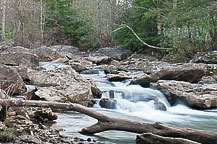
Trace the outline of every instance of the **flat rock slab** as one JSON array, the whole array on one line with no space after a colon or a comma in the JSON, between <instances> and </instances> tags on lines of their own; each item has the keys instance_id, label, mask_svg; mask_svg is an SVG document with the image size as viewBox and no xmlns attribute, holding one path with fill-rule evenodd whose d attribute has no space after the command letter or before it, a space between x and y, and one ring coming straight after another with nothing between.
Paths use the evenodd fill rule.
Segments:
<instances>
[{"instance_id":1,"label":"flat rock slab","mask_svg":"<svg viewBox=\"0 0 217 144\"><path fill-rule=\"evenodd\" d=\"M108 47L104 48L100 48L98 51L98 52L103 54L116 60L120 60L118 61L125 59L131 55L132 53L131 51L123 48L113 48Z\"/></svg>"},{"instance_id":2,"label":"flat rock slab","mask_svg":"<svg viewBox=\"0 0 217 144\"><path fill-rule=\"evenodd\" d=\"M200 63L213 64L217 64L217 51L208 51L210 52L205 52L196 54L192 60L190 61L193 63Z\"/></svg>"},{"instance_id":3,"label":"flat rock slab","mask_svg":"<svg viewBox=\"0 0 217 144\"><path fill-rule=\"evenodd\" d=\"M67 67L69 68L62 68L54 70L31 71L29 71L28 75L32 83L37 85L41 85L35 93L35 95L44 100L54 102L67 102L78 103L87 106L89 98L92 96L91 89L91 85L88 81L83 79L76 71L71 68Z\"/></svg>"},{"instance_id":4,"label":"flat rock slab","mask_svg":"<svg viewBox=\"0 0 217 144\"><path fill-rule=\"evenodd\" d=\"M157 88L164 93L170 104L173 105L180 101L189 106L192 108L201 109L207 109L216 108L217 106L217 85L211 84L204 84L206 85L198 84L192 84L188 82L179 81L169 80L159 80L156 85Z\"/></svg>"}]
</instances>

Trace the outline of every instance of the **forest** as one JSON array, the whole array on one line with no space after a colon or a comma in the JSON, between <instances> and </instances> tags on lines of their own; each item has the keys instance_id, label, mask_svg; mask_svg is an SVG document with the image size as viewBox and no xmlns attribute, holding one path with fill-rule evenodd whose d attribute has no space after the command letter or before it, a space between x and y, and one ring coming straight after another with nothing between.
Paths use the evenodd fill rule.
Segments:
<instances>
[{"instance_id":1,"label":"forest","mask_svg":"<svg viewBox=\"0 0 217 144\"><path fill-rule=\"evenodd\" d=\"M166 53L180 57L181 54L185 58L191 58L195 53L217 49L216 40L217 42L217 5L215 0L200 0L196 1L192 0L120 0L16 0L1 0L1 40L10 39L14 39L18 45L33 48L38 44L43 45L65 44L77 46L83 51L96 49L102 47L120 47L129 49L135 52L140 52L149 51L149 45L164 48L170 48ZM144 42L148 45L144 45L136 36L136 35ZM132 29L131 31L126 25Z\"/></svg>"}]
</instances>

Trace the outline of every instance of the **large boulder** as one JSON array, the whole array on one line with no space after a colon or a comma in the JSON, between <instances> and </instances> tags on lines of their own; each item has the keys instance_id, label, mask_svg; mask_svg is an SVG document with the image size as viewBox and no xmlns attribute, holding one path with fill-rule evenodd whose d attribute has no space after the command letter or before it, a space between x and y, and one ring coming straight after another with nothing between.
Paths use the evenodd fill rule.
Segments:
<instances>
[{"instance_id":1,"label":"large boulder","mask_svg":"<svg viewBox=\"0 0 217 144\"><path fill-rule=\"evenodd\" d=\"M59 58L64 57L60 55L56 50L57 49L53 49L49 47L45 46L41 46L41 47L35 49L31 49L31 50L30 52L39 56L41 62L42 61L50 61L55 60Z\"/></svg>"},{"instance_id":2,"label":"large boulder","mask_svg":"<svg viewBox=\"0 0 217 144\"><path fill-rule=\"evenodd\" d=\"M150 82L154 81L153 80L151 76L147 74L143 74L143 75L137 78L132 80L130 83L130 85L134 85L137 84L142 86L143 87L149 87L150 86Z\"/></svg>"},{"instance_id":3,"label":"large boulder","mask_svg":"<svg viewBox=\"0 0 217 144\"><path fill-rule=\"evenodd\" d=\"M69 59L72 59L75 55L79 54L79 49L75 47L71 46L63 45L58 45L50 47L44 46L42 46L31 50L32 53L36 54L40 57L41 61L50 61L55 60L59 58L63 58L65 57Z\"/></svg>"},{"instance_id":4,"label":"large boulder","mask_svg":"<svg viewBox=\"0 0 217 144\"><path fill-rule=\"evenodd\" d=\"M150 74L150 78L148 80L155 82L158 80L174 80L192 82L197 82L201 80L202 76L204 76L207 72L207 66L205 65L189 63L179 64L170 64L165 62L155 61L151 62L147 61L143 61L143 65L142 63L139 63L140 70L143 70L144 72L145 73ZM131 69L131 68L135 69L139 69L136 65L137 61L134 61L134 64L131 64L131 62L126 62L128 61L124 62L130 65L127 66L127 69ZM146 83L147 80L145 76L144 80L145 82L143 83ZM139 78L139 83L142 83L142 79L140 80ZM130 66L132 65L133 67Z\"/></svg>"},{"instance_id":5,"label":"large boulder","mask_svg":"<svg viewBox=\"0 0 217 144\"><path fill-rule=\"evenodd\" d=\"M167 99L172 106L178 102L181 102L193 108L200 109L208 109L217 107L217 85L211 84L202 85L200 84L192 84L188 82L179 81L169 80L159 80L156 85L157 88L164 93Z\"/></svg>"},{"instance_id":6,"label":"large boulder","mask_svg":"<svg viewBox=\"0 0 217 144\"><path fill-rule=\"evenodd\" d=\"M120 81L128 79L137 78L137 79L141 78L148 77L148 75L143 73L139 74L134 74L130 72L121 71L117 74L107 74L107 79L110 81ZM136 83L133 79L130 84L138 84L140 83Z\"/></svg>"},{"instance_id":7,"label":"large boulder","mask_svg":"<svg viewBox=\"0 0 217 144\"><path fill-rule=\"evenodd\" d=\"M2 89L8 92L10 93L8 94L13 94L13 92L17 94L21 94L26 91L25 85L23 81L21 76L20 76L16 70L17 69L13 69L7 66L0 64L0 89Z\"/></svg>"},{"instance_id":8,"label":"large boulder","mask_svg":"<svg viewBox=\"0 0 217 144\"><path fill-rule=\"evenodd\" d=\"M186 63L182 64L170 64L162 62L155 62L156 65L152 65L153 63L151 62L145 66L147 71L152 72L150 75L145 74L142 76L134 80L132 80L130 84L138 84L144 87L145 87L149 86L150 82L156 82L159 80L173 80L190 82L195 83L201 81L201 79L206 73L206 69L207 69L205 65L195 64Z\"/></svg>"},{"instance_id":9,"label":"large boulder","mask_svg":"<svg viewBox=\"0 0 217 144\"><path fill-rule=\"evenodd\" d=\"M21 46L16 46L12 47L8 47L5 49L3 49L5 50L0 52L2 53L14 53L25 52L29 52L31 51L27 48L25 48Z\"/></svg>"},{"instance_id":10,"label":"large boulder","mask_svg":"<svg viewBox=\"0 0 217 144\"><path fill-rule=\"evenodd\" d=\"M51 49L53 49L61 55L61 56L66 57L69 59L72 59L74 55L78 54L80 52L79 49L79 48L73 46L65 45L54 45L56 46L52 46Z\"/></svg>"},{"instance_id":11,"label":"large boulder","mask_svg":"<svg viewBox=\"0 0 217 144\"><path fill-rule=\"evenodd\" d=\"M193 63L200 63L213 64L217 64L217 51L208 51L210 52L205 52L196 54L192 60L190 61Z\"/></svg>"},{"instance_id":12,"label":"large boulder","mask_svg":"<svg viewBox=\"0 0 217 144\"><path fill-rule=\"evenodd\" d=\"M72 59L66 63L71 66L75 71L80 73L81 72L90 68L91 66L92 68L93 63L89 61L80 59Z\"/></svg>"},{"instance_id":13,"label":"large boulder","mask_svg":"<svg viewBox=\"0 0 217 144\"><path fill-rule=\"evenodd\" d=\"M151 74L152 79L156 80L154 81L161 80L175 80L179 81L194 82L192 83L200 81L203 76L205 75L205 71L206 69L203 65L197 64L192 64L186 63L184 64L180 64L182 65L175 64L167 66Z\"/></svg>"},{"instance_id":14,"label":"large boulder","mask_svg":"<svg viewBox=\"0 0 217 144\"><path fill-rule=\"evenodd\" d=\"M107 74L107 79L110 81L120 81L133 78L135 76L133 74L129 72L121 71L120 73L116 74Z\"/></svg>"},{"instance_id":15,"label":"large boulder","mask_svg":"<svg viewBox=\"0 0 217 144\"><path fill-rule=\"evenodd\" d=\"M6 65L14 66L18 66L24 68L33 68L37 67L39 62L39 58L38 56L27 51L20 51L20 48L13 48L18 50L13 51L13 49L9 51L5 51L2 53L0 53L0 63ZM24 47L23 49L25 49Z\"/></svg>"},{"instance_id":16,"label":"large boulder","mask_svg":"<svg viewBox=\"0 0 217 144\"><path fill-rule=\"evenodd\" d=\"M122 61L121 60L125 59L131 55L132 53L131 51L123 48L113 48L107 47L105 48L100 48L98 51L98 52L103 54L116 60Z\"/></svg>"},{"instance_id":17,"label":"large boulder","mask_svg":"<svg viewBox=\"0 0 217 144\"><path fill-rule=\"evenodd\" d=\"M94 64L100 65L105 64L110 64L112 60L112 58L103 54L99 53L95 52L97 53L93 53L89 54L89 56L84 58L84 59L89 61L93 63Z\"/></svg>"},{"instance_id":18,"label":"large boulder","mask_svg":"<svg viewBox=\"0 0 217 144\"><path fill-rule=\"evenodd\" d=\"M135 58L130 58L125 60L124 60L117 63L118 62L113 62L112 60L112 64L122 70L130 70L128 69L135 70L144 70L144 72L148 73L146 69L145 71L144 65L145 66L150 63L147 59ZM150 74L152 71L149 71Z\"/></svg>"},{"instance_id":19,"label":"large boulder","mask_svg":"<svg viewBox=\"0 0 217 144\"><path fill-rule=\"evenodd\" d=\"M102 94L102 93L99 88L98 89L93 79L92 78L88 78L85 80L89 81L90 85L91 83L91 88L92 94L94 98L101 98Z\"/></svg>"},{"instance_id":20,"label":"large boulder","mask_svg":"<svg viewBox=\"0 0 217 144\"><path fill-rule=\"evenodd\" d=\"M71 68L67 67L69 68L62 68L54 70L31 71L28 72L28 74L29 78L31 82L32 83L41 86L38 89L35 93L35 96L38 96L39 98L47 101L66 102L78 103L87 106L89 101L89 99L92 95L91 90L91 84L87 81L82 78L76 71Z\"/></svg>"}]
</instances>

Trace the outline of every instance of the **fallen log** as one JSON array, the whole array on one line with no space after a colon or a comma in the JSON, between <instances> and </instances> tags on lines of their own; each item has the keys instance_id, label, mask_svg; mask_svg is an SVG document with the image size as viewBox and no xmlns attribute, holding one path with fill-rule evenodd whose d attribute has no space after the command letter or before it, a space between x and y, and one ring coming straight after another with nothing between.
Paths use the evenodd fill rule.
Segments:
<instances>
[{"instance_id":1,"label":"fallen log","mask_svg":"<svg viewBox=\"0 0 217 144\"><path fill-rule=\"evenodd\" d=\"M195 142L207 144L212 144L216 143L217 139L217 133L210 132L206 131L192 129L186 128L174 128L170 126L168 126L158 122L156 123L147 123L119 118L115 118L107 116L101 113L89 108L82 106L78 104L66 103L50 102L44 101L22 100L16 100L0 99L0 105L9 106L16 106L37 107L47 107L69 111L76 111L84 114L94 118L98 120L98 122L90 127L84 128L81 131L82 134L92 134L110 130L118 130L132 132L140 134L145 133L150 133L164 137L168 137L177 138L187 139Z\"/></svg>"},{"instance_id":2,"label":"fallen log","mask_svg":"<svg viewBox=\"0 0 217 144\"><path fill-rule=\"evenodd\" d=\"M136 139L136 143L139 144L145 144L143 143L148 144L175 144L173 143L178 144L202 144L197 142L196 142L186 139L181 138L177 138L165 137L157 135L150 133L143 133L145 134L138 135Z\"/></svg>"}]
</instances>

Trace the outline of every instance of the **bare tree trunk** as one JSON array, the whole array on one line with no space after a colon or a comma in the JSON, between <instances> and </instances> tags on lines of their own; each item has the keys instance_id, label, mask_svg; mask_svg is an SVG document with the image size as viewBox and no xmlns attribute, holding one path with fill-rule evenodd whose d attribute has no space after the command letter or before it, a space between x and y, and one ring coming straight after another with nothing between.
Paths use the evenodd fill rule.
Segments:
<instances>
[{"instance_id":1,"label":"bare tree trunk","mask_svg":"<svg viewBox=\"0 0 217 144\"><path fill-rule=\"evenodd\" d=\"M217 133L209 132L200 130L196 130L187 128L175 128L165 125L161 123L147 123L136 121L118 118L113 118L105 115L101 113L80 105L79 104L50 102L43 101L23 100L14 100L0 99L0 105L15 106L41 107L48 107L65 110L70 111L76 111L85 114L98 120L99 121L95 124L89 127L82 129L81 133L86 134L92 134L109 130L118 130L132 132L141 134L142 133L150 133L164 137L179 138L186 139L197 142L209 144L213 144L216 143L217 139Z\"/></svg>"},{"instance_id":2,"label":"bare tree trunk","mask_svg":"<svg viewBox=\"0 0 217 144\"><path fill-rule=\"evenodd\" d=\"M5 33L6 29L6 0L2 0L2 30L1 39L4 40L5 40L5 35L6 31Z\"/></svg>"},{"instance_id":3,"label":"bare tree trunk","mask_svg":"<svg viewBox=\"0 0 217 144\"><path fill-rule=\"evenodd\" d=\"M43 12L44 14L43 7L43 0L40 0L40 10L41 8L40 17L40 23L41 37L42 41L44 37L44 21Z\"/></svg>"}]
</instances>

